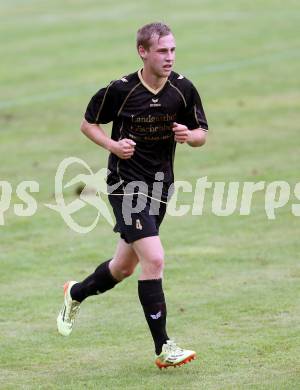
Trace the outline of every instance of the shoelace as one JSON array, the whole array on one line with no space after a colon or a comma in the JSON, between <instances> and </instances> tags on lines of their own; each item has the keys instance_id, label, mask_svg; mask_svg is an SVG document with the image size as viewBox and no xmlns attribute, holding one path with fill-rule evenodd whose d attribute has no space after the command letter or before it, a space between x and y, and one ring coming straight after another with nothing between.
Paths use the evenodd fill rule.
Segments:
<instances>
[{"instance_id":1,"label":"shoelace","mask_svg":"<svg viewBox=\"0 0 300 390\"><path fill-rule=\"evenodd\" d=\"M171 353L178 353L182 352L182 349L176 345L176 343L172 340L167 340L167 347L165 348L166 352Z\"/></svg>"}]
</instances>

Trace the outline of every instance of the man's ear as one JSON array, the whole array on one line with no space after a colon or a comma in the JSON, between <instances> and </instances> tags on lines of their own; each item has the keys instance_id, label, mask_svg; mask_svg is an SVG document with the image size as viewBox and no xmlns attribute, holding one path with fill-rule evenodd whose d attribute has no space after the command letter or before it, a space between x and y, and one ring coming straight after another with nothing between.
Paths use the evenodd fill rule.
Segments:
<instances>
[{"instance_id":1,"label":"man's ear","mask_svg":"<svg viewBox=\"0 0 300 390\"><path fill-rule=\"evenodd\" d=\"M143 60L145 59L147 51L145 49L142 45L139 45L138 50L138 52L140 56L142 59Z\"/></svg>"}]
</instances>

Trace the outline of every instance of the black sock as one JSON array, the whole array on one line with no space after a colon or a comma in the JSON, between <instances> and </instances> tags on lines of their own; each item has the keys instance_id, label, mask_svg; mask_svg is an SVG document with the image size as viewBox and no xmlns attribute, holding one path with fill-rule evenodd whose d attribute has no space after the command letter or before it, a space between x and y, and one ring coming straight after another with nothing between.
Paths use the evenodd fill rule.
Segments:
<instances>
[{"instance_id":1,"label":"black sock","mask_svg":"<svg viewBox=\"0 0 300 390\"><path fill-rule=\"evenodd\" d=\"M113 288L118 282L116 279L114 279L110 271L109 266L110 259L97 267L93 274L90 275L85 279L81 282L75 284L71 289L71 295L72 299L77 300L75 301L81 302L89 296L98 294L103 293L108 290Z\"/></svg>"},{"instance_id":2,"label":"black sock","mask_svg":"<svg viewBox=\"0 0 300 390\"><path fill-rule=\"evenodd\" d=\"M161 353L162 345L169 339L166 332L166 317L167 313L165 299L162 287L162 279L156 279L154 280L139 280L138 285L138 290L139 298L143 308L145 316L153 338L155 346L155 351L157 355Z\"/></svg>"}]
</instances>

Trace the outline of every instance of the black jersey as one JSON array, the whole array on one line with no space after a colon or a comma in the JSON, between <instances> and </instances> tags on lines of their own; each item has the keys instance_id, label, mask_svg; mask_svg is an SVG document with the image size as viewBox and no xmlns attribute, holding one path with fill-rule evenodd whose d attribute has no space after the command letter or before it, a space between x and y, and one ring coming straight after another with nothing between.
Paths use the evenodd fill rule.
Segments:
<instances>
[{"instance_id":1,"label":"black jersey","mask_svg":"<svg viewBox=\"0 0 300 390\"><path fill-rule=\"evenodd\" d=\"M181 75L172 72L163 86L158 90L154 90L147 85L142 78L141 71L139 71L112 82L105 88L100 89L92 98L88 105L84 118L91 124L103 124L113 121L111 138L116 141L125 138L131 139L136 143L134 155L129 159L121 159L111 153L109 157L108 168L110 172L107 181L109 185L122 181L126 184L133 181L143 181L150 186L155 180L155 173L163 172L164 192L165 196L174 179L173 170L173 163L176 144L172 127L173 121L185 125L191 130L198 128L209 129L199 94L191 82Z\"/></svg>"}]
</instances>

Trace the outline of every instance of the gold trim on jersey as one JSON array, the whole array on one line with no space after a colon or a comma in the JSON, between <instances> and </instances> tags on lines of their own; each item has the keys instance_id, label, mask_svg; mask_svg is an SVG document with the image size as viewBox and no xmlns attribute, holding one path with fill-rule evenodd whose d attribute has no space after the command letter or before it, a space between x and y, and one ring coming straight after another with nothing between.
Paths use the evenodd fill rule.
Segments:
<instances>
[{"instance_id":1,"label":"gold trim on jersey","mask_svg":"<svg viewBox=\"0 0 300 390\"><path fill-rule=\"evenodd\" d=\"M114 82L113 80L108 86L106 89L103 99L98 112L96 118L96 123L98 122L100 114L102 110L105 100L107 93L110 87Z\"/></svg>"},{"instance_id":2,"label":"gold trim on jersey","mask_svg":"<svg viewBox=\"0 0 300 390\"><path fill-rule=\"evenodd\" d=\"M167 80L169 83L171 87L172 87L179 93L183 100L185 107L186 109L187 105L187 104L184 96L180 90L174 85L172 84L170 80Z\"/></svg>"},{"instance_id":3,"label":"gold trim on jersey","mask_svg":"<svg viewBox=\"0 0 300 390\"><path fill-rule=\"evenodd\" d=\"M200 124L197 116L196 105L194 105L194 114L196 122L198 126L199 128L200 126Z\"/></svg>"},{"instance_id":4,"label":"gold trim on jersey","mask_svg":"<svg viewBox=\"0 0 300 390\"><path fill-rule=\"evenodd\" d=\"M157 88L159 89L154 89L148 85L145 81L142 76L142 69L141 69L139 70L138 71L138 76L143 86L149 91L153 94L156 95L163 89L165 85L168 80L167 77L161 87Z\"/></svg>"},{"instance_id":5,"label":"gold trim on jersey","mask_svg":"<svg viewBox=\"0 0 300 390\"><path fill-rule=\"evenodd\" d=\"M134 91L141 83L140 82L134 86L127 95L122 104L117 114L117 116L119 116L128 99L130 96Z\"/></svg>"},{"instance_id":6,"label":"gold trim on jersey","mask_svg":"<svg viewBox=\"0 0 300 390\"><path fill-rule=\"evenodd\" d=\"M201 131L207 132L208 130L209 129L202 128L200 124L199 120L197 116L197 109L195 104L194 106L194 114L196 122L198 125L198 129L203 130Z\"/></svg>"}]
</instances>

